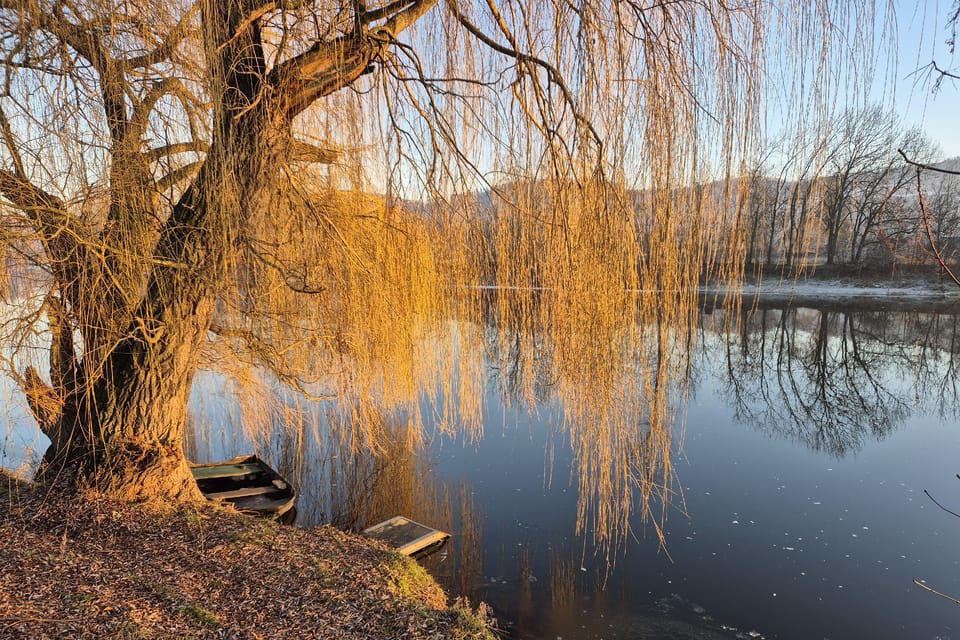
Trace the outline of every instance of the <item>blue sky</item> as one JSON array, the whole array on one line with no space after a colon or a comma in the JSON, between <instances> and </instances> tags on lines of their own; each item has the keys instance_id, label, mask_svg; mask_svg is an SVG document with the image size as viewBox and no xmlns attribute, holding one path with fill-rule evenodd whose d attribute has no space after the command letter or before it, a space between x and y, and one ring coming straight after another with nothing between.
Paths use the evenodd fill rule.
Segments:
<instances>
[{"instance_id":1,"label":"blue sky","mask_svg":"<svg viewBox=\"0 0 960 640\"><path fill-rule=\"evenodd\" d=\"M960 82L946 80L937 94L931 93L931 78L926 72L916 72L935 60L940 67L960 72L960 56L951 56L945 41L951 36L946 22L954 0L939 0L915 1L894 0L897 17L897 51L881 51L881 56L889 55L893 77L893 88L878 86L885 83L880 77L875 92L878 99L892 100L894 109L903 119L906 125L921 125L930 137L939 144L945 157L960 157Z\"/></svg>"}]
</instances>

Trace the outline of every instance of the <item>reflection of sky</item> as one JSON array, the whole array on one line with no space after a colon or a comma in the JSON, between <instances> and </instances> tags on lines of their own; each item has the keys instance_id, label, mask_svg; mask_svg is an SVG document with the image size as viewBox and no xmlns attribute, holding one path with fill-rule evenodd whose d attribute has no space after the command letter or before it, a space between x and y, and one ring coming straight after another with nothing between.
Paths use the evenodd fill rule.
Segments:
<instances>
[{"instance_id":1,"label":"reflection of sky","mask_svg":"<svg viewBox=\"0 0 960 640\"><path fill-rule=\"evenodd\" d=\"M545 423L539 418L519 419L519 434L490 433L477 450L446 448L438 471L446 481L467 480L473 488L478 510L484 513L485 562L478 596L490 601L516 636L534 638L661 637L642 634L728 625L782 639L835 638L920 638L949 629L954 619L953 606L913 587L912 578L922 577L946 590L958 590L957 561L952 535L960 523L934 507L922 494L924 487L941 496L960 495L960 484L952 477L960 434L926 418L911 419L902 431L867 446L859 454L838 460L737 424L715 382L708 378L689 409L684 452L677 469L689 518L673 509L667 523L667 555L637 521L638 540L619 558L604 593L593 587L600 570L591 550L573 536L572 516L577 499L560 472L550 488L542 480ZM571 610L550 609L549 582L554 556L574 560L577 594ZM529 559L534 580L525 605L523 579L518 568L522 556ZM505 415L494 405L491 417L500 421ZM559 455L556 466L563 468L566 455Z\"/></svg>"},{"instance_id":2,"label":"reflection of sky","mask_svg":"<svg viewBox=\"0 0 960 640\"><path fill-rule=\"evenodd\" d=\"M545 453L555 409L534 414L507 408L495 393L486 400L487 436L476 448L447 443L436 453L438 477L448 483L466 482L472 488L477 511L483 514L484 566L473 595L492 603L514 636L524 638L672 637L717 639L722 624L782 639L946 637L955 621L955 606L912 585L915 576L949 593L960 594L955 537L960 521L939 510L923 494L924 488L953 505L960 494L960 483L954 476L960 435L949 418L936 418L935 388L916 390L912 376L898 368L899 342L885 347L864 339L861 348L887 353L872 372L892 395L909 400L911 409L891 432L869 435L845 456L812 449L793 438L782 438L783 425L737 421L722 341L712 336L694 375L698 381L687 411L683 453L675 459L679 490L666 524L667 553L660 548L651 530L635 519L637 538L618 558L604 592L595 587L602 565L586 543L574 536L576 490L567 479L570 451L558 443L552 484L544 483ZM551 606L550 579L558 557L573 562L576 595L573 606L558 609ZM796 326L798 343L811 339L807 329ZM763 406L753 406L757 415L773 415ZM829 350L836 350L840 337L832 336ZM818 315L811 311L800 318L807 323ZM934 368L948 376L941 361Z\"/></svg>"},{"instance_id":3,"label":"reflection of sky","mask_svg":"<svg viewBox=\"0 0 960 640\"><path fill-rule=\"evenodd\" d=\"M960 596L960 571L955 542L960 521L938 509L922 494L925 489L951 507L960 504L959 432L952 417L937 418L937 383L918 388L906 362L918 352L916 327L931 327L908 314L873 314L858 321L857 328L879 333L880 340L861 339L862 354L875 354L876 375L891 393L906 400L910 410L882 437L867 437L845 456L816 451L784 434L783 426L761 420L745 424L737 419L723 341L708 331L694 374L696 388L690 396L682 455L674 457L678 490L666 523L667 552L660 548L653 533L635 518L636 538L618 558L604 590L596 588L604 566L589 544L574 535L577 492L569 477L570 451L560 440L553 456L545 452L562 409L550 401L533 414L508 405L491 384L485 397L485 439L473 446L439 438L433 451L435 480L450 487L467 486L482 527L482 562L470 581L473 596L491 602L501 619L519 637L553 638L640 637L717 638L722 624L784 640L815 638L923 638L952 636L956 607L912 585L915 576L948 593ZM195 387L194 408L202 408L209 424L216 424L201 446L208 457L231 457L254 446L224 426L234 421L229 388L216 376L204 376ZM566 562L575 595L567 607L551 606L551 574L558 574L558 560ZM819 311L801 310L789 328L796 348L815 337ZM792 358L797 366L810 351L799 347L780 354L771 340L769 362ZM935 349L931 383L950 375ZM756 416L774 416L755 394L746 399ZM954 320L944 316L930 331L946 340ZM304 485L317 479L296 478L305 502L323 492ZM8 428L4 456L26 435ZM830 352L837 352L841 323L830 324ZM454 522L448 564L454 562L453 548L465 537ZM11 425L22 410L13 398L7 402ZM544 480L553 457L553 482Z\"/></svg>"},{"instance_id":4,"label":"reflection of sky","mask_svg":"<svg viewBox=\"0 0 960 640\"><path fill-rule=\"evenodd\" d=\"M28 478L32 470L39 462L49 442L41 433L29 413L25 398L10 378L0 375L0 467L17 471Z\"/></svg>"},{"instance_id":5,"label":"reflection of sky","mask_svg":"<svg viewBox=\"0 0 960 640\"><path fill-rule=\"evenodd\" d=\"M960 494L960 485L953 476L960 433L922 415L908 418L904 427L880 441L871 440L857 453L839 460L738 425L710 382L689 409L684 462L677 472L684 487L689 522L676 517L670 524L669 544L675 563L664 568L662 577L683 583L686 597L743 624L750 624L781 638L920 638L947 630L954 620L953 608L912 586L913 577L923 577L947 590L957 592L957 559L952 536L960 522L935 508L922 494L924 488L946 499Z\"/></svg>"}]
</instances>

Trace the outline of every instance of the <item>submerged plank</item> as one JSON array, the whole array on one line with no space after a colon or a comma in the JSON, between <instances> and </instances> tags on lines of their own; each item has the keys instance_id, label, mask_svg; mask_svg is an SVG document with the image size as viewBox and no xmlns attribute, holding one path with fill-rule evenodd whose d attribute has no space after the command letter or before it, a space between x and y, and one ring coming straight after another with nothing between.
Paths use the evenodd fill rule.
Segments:
<instances>
[{"instance_id":1,"label":"submerged plank","mask_svg":"<svg viewBox=\"0 0 960 640\"><path fill-rule=\"evenodd\" d=\"M447 533L421 524L403 516L397 516L364 530L364 535L380 540L395 548L399 552L405 555L411 556L427 548L444 541L450 537Z\"/></svg>"}]
</instances>

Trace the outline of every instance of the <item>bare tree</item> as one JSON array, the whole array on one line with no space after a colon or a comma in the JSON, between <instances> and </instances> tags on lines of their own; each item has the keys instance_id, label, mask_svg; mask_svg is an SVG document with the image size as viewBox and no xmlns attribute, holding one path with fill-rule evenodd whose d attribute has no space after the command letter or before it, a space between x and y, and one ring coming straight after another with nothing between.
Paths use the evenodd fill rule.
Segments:
<instances>
[{"instance_id":1,"label":"bare tree","mask_svg":"<svg viewBox=\"0 0 960 640\"><path fill-rule=\"evenodd\" d=\"M824 197L823 224L826 230L826 264L834 264L837 258L842 232L851 233L850 225L856 199L868 199L884 180L886 167L893 159L897 121L879 105L874 105L864 110L850 110L845 113L833 135L829 157L828 167L832 170Z\"/></svg>"}]
</instances>

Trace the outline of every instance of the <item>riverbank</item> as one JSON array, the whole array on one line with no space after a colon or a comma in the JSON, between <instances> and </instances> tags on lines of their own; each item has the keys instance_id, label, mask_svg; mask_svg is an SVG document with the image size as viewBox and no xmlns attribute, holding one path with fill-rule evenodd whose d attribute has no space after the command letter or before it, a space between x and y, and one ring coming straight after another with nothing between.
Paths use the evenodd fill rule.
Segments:
<instances>
[{"instance_id":1,"label":"riverbank","mask_svg":"<svg viewBox=\"0 0 960 640\"><path fill-rule=\"evenodd\" d=\"M447 595L417 563L377 543L330 527L301 528L284 526L210 505L197 508L115 503L93 494L67 499L0 472L0 616L0 638L235 638L239 639L368 638L492 639L482 618L460 602L449 605Z\"/></svg>"},{"instance_id":2,"label":"riverbank","mask_svg":"<svg viewBox=\"0 0 960 640\"><path fill-rule=\"evenodd\" d=\"M922 310L930 312L955 313L960 310L960 288L938 271L916 271L892 275L879 273L860 273L847 269L821 269L798 275L786 275L775 273L747 273L742 285L732 289L723 284L710 283L699 286L698 291L708 308L727 303L731 297L739 300L743 308L767 308L810 307L825 310L852 311L871 311Z\"/></svg>"}]
</instances>

